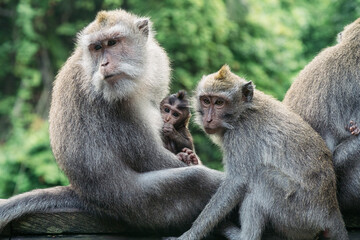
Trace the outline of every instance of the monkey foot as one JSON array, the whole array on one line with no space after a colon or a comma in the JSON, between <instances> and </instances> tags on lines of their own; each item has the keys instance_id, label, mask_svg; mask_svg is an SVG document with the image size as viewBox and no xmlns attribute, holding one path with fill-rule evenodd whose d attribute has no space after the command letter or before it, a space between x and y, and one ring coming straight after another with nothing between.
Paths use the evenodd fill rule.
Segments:
<instances>
[{"instance_id":1,"label":"monkey foot","mask_svg":"<svg viewBox=\"0 0 360 240\"><path fill-rule=\"evenodd\" d=\"M200 161L197 156L192 150L188 148L185 148L181 150L183 151L179 153L178 152L177 157L178 157L180 161L182 161L188 165L197 165L201 162Z\"/></svg>"},{"instance_id":2,"label":"monkey foot","mask_svg":"<svg viewBox=\"0 0 360 240\"><path fill-rule=\"evenodd\" d=\"M348 126L346 126L346 130L350 132L351 134L356 136L360 134L360 130L357 125L356 122L355 122L351 120Z\"/></svg>"}]
</instances>

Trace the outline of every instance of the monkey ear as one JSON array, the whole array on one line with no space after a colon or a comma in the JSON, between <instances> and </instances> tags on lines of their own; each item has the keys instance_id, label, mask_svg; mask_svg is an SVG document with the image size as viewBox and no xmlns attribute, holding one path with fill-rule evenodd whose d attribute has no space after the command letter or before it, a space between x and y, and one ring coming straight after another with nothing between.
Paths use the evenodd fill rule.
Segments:
<instances>
[{"instance_id":1,"label":"monkey ear","mask_svg":"<svg viewBox=\"0 0 360 240\"><path fill-rule=\"evenodd\" d=\"M140 31L140 32L146 36L148 36L149 32L149 20L147 19L141 19L137 21L136 24L136 25Z\"/></svg>"},{"instance_id":2,"label":"monkey ear","mask_svg":"<svg viewBox=\"0 0 360 240\"><path fill-rule=\"evenodd\" d=\"M251 80L250 82L249 80L249 82L243 85L242 86L242 98L245 102L249 102L252 101L253 96L254 92L254 85Z\"/></svg>"}]
</instances>

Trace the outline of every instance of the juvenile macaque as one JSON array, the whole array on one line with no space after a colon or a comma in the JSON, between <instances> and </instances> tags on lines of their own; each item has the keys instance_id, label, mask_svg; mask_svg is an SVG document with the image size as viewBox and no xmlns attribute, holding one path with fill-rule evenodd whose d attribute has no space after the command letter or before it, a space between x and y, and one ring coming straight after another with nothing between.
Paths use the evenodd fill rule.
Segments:
<instances>
[{"instance_id":1,"label":"juvenile macaque","mask_svg":"<svg viewBox=\"0 0 360 240\"><path fill-rule=\"evenodd\" d=\"M252 82L248 82L234 74L230 70L225 64L218 72L203 77L196 90L196 99L197 121L216 143L223 149L226 178L205 208L194 223L191 229L183 234L179 239L187 240L200 239L208 233L233 209L240 204L240 214L241 230L233 227L226 231L228 239L255 240L261 239L265 226L271 226L281 235L289 239L312 239L323 230L334 240L348 239L347 234L339 208L336 196L336 182L331 160L331 153L321 138L301 117L287 109L283 104L259 91L255 90Z\"/></svg>"},{"instance_id":2,"label":"juvenile macaque","mask_svg":"<svg viewBox=\"0 0 360 240\"><path fill-rule=\"evenodd\" d=\"M197 157L193 151L194 147L192 137L188 128L189 121L191 116L189 103L186 97L186 92L182 90L167 97L160 102L160 107L162 118L164 123L162 129L162 135L165 148L174 153L174 154L178 154L178 158L188 164L188 165L193 164L195 165L199 163L199 161ZM184 153L186 153L184 159L183 157Z\"/></svg>"},{"instance_id":3,"label":"juvenile macaque","mask_svg":"<svg viewBox=\"0 0 360 240\"><path fill-rule=\"evenodd\" d=\"M360 115L360 18L349 25L345 27L343 31L339 36L339 42L334 46L326 48L313 59L300 73L288 91L283 102L306 121L322 136L333 155L333 160L336 173L338 177L338 195L340 207L343 211L360 211L360 140L359 136L360 131L354 121L359 121Z\"/></svg>"},{"instance_id":4,"label":"juvenile macaque","mask_svg":"<svg viewBox=\"0 0 360 240\"><path fill-rule=\"evenodd\" d=\"M131 226L143 229L164 230L168 232L185 231L196 218L223 180L223 173L200 166L186 167L186 164L178 160L174 154L164 149L160 134L162 123L160 111L160 102L168 93L170 68L166 53L158 44L154 38L150 20L146 18L141 18L121 10L99 12L95 20L78 34L77 47L58 74L54 84L50 114L50 136L52 149L57 162L69 179L70 186L36 190L13 197L0 204L0 229L14 219L33 212L44 212L57 208L79 208L97 214L124 221Z\"/></svg>"}]
</instances>

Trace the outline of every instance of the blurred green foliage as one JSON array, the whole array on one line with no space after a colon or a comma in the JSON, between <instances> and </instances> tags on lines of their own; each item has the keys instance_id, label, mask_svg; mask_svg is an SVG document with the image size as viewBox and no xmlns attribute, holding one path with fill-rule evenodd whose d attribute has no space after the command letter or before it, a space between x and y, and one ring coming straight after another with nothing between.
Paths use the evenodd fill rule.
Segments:
<instances>
[{"instance_id":1,"label":"blurred green foliage","mask_svg":"<svg viewBox=\"0 0 360 240\"><path fill-rule=\"evenodd\" d=\"M166 50L172 62L173 74L172 93L183 88L191 93L202 75L217 71L225 63L229 64L233 71L249 80L253 80L259 89L281 100L290 85L292 80L303 66L324 47L333 44L337 33L342 30L343 26L355 20L360 12L360 0L349 1L343 0L304 1L286 0L151 0L147 1L135 0L96 0L92 1L48 0L39 1L31 0L0 0L0 178L0 199L35 188L40 188L68 183L56 165L50 149L47 118L51 96L52 82L57 72L72 51L76 33L93 20L97 12L102 9L124 8L136 14L150 16L157 32L157 39ZM202 132L199 128L192 124L191 129L195 142L197 152L205 164L213 168L222 169L221 153Z\"/></svg>"}]
</instances>

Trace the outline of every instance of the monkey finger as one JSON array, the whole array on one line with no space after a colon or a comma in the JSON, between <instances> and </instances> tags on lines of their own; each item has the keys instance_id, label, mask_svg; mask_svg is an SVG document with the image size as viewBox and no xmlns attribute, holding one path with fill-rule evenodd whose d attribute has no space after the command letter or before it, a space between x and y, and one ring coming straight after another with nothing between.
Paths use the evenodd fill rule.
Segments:
<instances>
[{"instance_id":1,"label":"monkey finger","mask_svg":"<svg viewBox=\"0 0 360 240\"><path fill-rule=\"evenodd\" d=\"M173 133L173 129L169 129L165 128L167 129L163 129L163 134L167 136L170 135L174 134Z\"/></svg>"},{"instance_id":2,"label":"monkey finger","mask_svg":"<svg viewBox=\"0 0 360 240\"><path fill-rule=\"evenodd\" d=\"M163 132L167 132L171 133L175 130L174 129L173 127L169 127L167 126L163 128Z\"/></svg>"},{"instance_id":3,"label":"monkey finger","mask_svg":"<svg viewBox=\"0 0 360 240\"><path fill-rule=\"evenodd\" d=\"M168 131L172 130L172 127L168 126L165 126L164 124L163 129L163 130L167 130Z\"/></svg>"},{"instance_id":4,"label":"monkey finger","mask_svg":"<svg viewBox=\"0 0 360 240\"><path fill-rule=\"evenodd\" d=\"M360 129L358 128L357 128L353 130L352 129L351 134L356 136L360 134Z\"/></svg>"},{"instance_id":5,"label":"monkey finger","mask_svg":"<svg viewBox=\"0 0 360 240\"><path fill-rule=\"evenodd\" d=\"M192 164L191 163L191 160L188 154L181 152L177 154L178 159L183 162L187 164L188 165Z\"/></svg>"},{"instance_id":6,"label":"monkey finger","mask_svg":"<svg viewBox=\"0 0 360 240\"><path fill-rule=\"evenodd\" d=\"M182 151L190 155L191 154L194 152L190 149L188 148L183 148Z\"/></svg>"},{"instance_id":7,"label":"monkey finger","mask_svg":"<svg viewBox=\"0 0 360 240\"><path fill-rule=\"evenodd\" d=\"M181 152L177 154L176 153L177 158L181 161L183 161L183 160L185 156L183 155L185 154Z\"/></svg>"},{"instance_id":8,"label":"monkey finger","mask_svg":"<svg viewBox=\"0 0 360 240\"><path fill-rule=\"evenodd\" d=\"M357 125L356 122L352 121L350 121L348 129L351 133L351 134L357 136L355 135L359 135L360 131L360 130Z\"/></svg>"},{"instance_id":9,"label":"monkey finger","mask_svg":"<svg viewBox=\"0 0 360 240\"><path fill-rule=\"evenodd\" d=\"M197 155L194 153L193 152L190 156L192 164L194 165L198 165L199 164L199 160Z\"/></svg>"}]
</instances>

